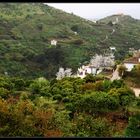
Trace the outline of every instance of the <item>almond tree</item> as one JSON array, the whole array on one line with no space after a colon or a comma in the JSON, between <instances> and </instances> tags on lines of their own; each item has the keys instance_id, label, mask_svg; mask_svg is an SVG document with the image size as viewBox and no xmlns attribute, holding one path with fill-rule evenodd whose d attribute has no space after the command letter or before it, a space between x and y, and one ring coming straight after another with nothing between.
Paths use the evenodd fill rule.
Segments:
<instances>
[{"instance_id":1,"label":"almond tree","mask_svg":"<svg viewBox=\"0 0 140 140\"><path fill-rule=\"evenodd\" d=\"M121 77L125 74L124 73L127 69L124 65L120 65L118 68L119 77L120 75Z\"/></svg>"},{"instance_id":2,"label":"almond tree","mask_svg":"<svg viewBox=\"0 0 140 140\"><path fill-rule=\"evenodd\" d=\"M112 60L110 56L106 56L108 57L103 57L103 62L105 67L107 67L114 66L115 62L114 64L114 60Z\"/></svg>"},{"instance_id":3,"label":"almond tree","mask_svg":"<svg viewBox=\"0 0 140 140\"><path fill-rule=\"evenodd\" d=\"M57 78L55 79L60 80L65 77L70 77L72 73L72 69L68 68L67 67L65 71L63 67L60 67L58 72L56 74Z\"/></svg>"},{"instance_id":4,"label":"almond tree","mask_svg":"<svg viewBox=\"0 0 140 140\"><path fill-rule=\"evenodd\" d=\"M103 63L103 56L101 55L97 55L96 53L95 57L94 55L90 61L90 64L97 68L99 68Z\"/></svg>"},{"instance_id":5,"label":"almond tree","mask_svg":"<svg viewBox=\"0 0 140 140\"><path fill-rule=\"evenodd\" d=\"M97 68L102 67L106 67L113 66L114 65L114 61L112 60L110 56L106 56L98 55L97 54L90 60L90 64Z\"/></svg>"},{"instance_id":6,"label":"almond tree","mask_svg":"<svg viewBox=\"0 0 140 140\"><path fill-rule=\"evenodd\" d=\"M57 78L55 79L60 80L65 77L65 71L63 67L60 67L58 72L56 74Z\"/></svg>"},{"instance_id":7,"label":"almond tree","mask_svg":"<svg viewBox=\"0 0 140 140\"><path fill-rule=\"evenodd\" d=\"M65 72L65 76L68 77L70 77L72 73L72 69L70 68L66 68Z\"/></svg>"}]
</instances>

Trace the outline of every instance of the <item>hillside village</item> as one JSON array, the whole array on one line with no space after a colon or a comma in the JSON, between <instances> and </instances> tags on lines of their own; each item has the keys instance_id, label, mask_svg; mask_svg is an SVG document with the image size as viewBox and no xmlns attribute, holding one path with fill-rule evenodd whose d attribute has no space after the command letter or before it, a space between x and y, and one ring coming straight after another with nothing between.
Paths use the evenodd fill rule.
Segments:
<instances>
[{"instance_id":1,"label":"hillside village","mask_svg":"<svg viewBox=\"0 0 140 140\"><path fill-rule=\"evenodd\" d=\"M89 64L85 65L83 65L79 68L78 69L76 74L72 74L72 69L69 69L69 68L65 70L62 68L60 68L56 75L58 80L60 80L65 77L75 77L73 78L79 77L83 79L84 78L89 74L92 74L93 76L100 75L98 74L104 75L104 76L112 81L116 80L120 80L122 76L120 76L119 72L119 68L123 66L126 69L124 70L130 72L138 65L140 65L140 50L138 50L130 49L132 54L132 56L128 58L123 61L118 65L115 66L115 62L112 51L113 49L113 53L116 49L113 47L111 47L110 50L111 50L111 54L106 56L97 55L91 59ZM140 94L140 88L135 88L131 87L131 88L135 93L136 96L139 96Z\"/></svg>"},{"instance_id":2,"label":"hillside village","mask_svg":"<svg viewBox=\"0 0 140 140\"><path fill-rule=\"evenodd\" d=\"M83 78L88 74L96 75L104 71L110 71L112 75L115 70L114 68L115 64L114 53L116 50L116 48L114 47L110 47L111 53L106 55L107 56L98 55L94 56L93 59L90 60L89 64L85 65L82 65L79 69L78 67L77 74L75 75L73 75L71 76ZM121 62L121 65L124 65L126 67L126 71L130 71L129 72L137 65L140 64L140 50L137 50L130 48L131 51L129 52L133 55L131 57L127 58ZM95 59L94 61L92 60ZM91 62L92 61L94 62ZM109 62L106 62L107 61Z\"/></svg>"},{"instance_id":3,"label":"hillside village","mask_svg":"<svg viewBox=\"0 0 140 140\"><path fill-rule=\"evenodd\" d=\"M140 20L124 14L120 13L108 16L104 18L92 21L78 16L73 13L67 13L63 11L42 3L0 3L0 137L31 137L50 138L57 137L62 138L66 137L87 138L91 137L98 138L107 137L111 138L122 137L126 138L131 137L140 137ZM90 12L87 14L98 14ZM76 8L80 9L77 3Z\"/></svg>"},{"instance_id":4,"label":"hillside village","mask_svg":"<svg viewBox=\"0 0 140 140\"><path fill-rule=\"evenodd\" d=\"M105 62L102 62L98 60L103 58L105 61L105 57L104 59L102 55L102 57L100 57L92 63L90 61L89 63L78 68L77 72L76 74L72 74L72 69L68 69L70 70L70 75L67 77L79 77L83 79L84 78L89 74L92 74L93 76L101 74L105 75L104 76L112 81L121 79L121 76L119 74L119 68L120 66L124 66L126 71L131 72L134 67L139 64L140 64L140 49L136 50L133 48L129 48L129 54L133 55L132 56L124 60L118 65L115 64L115 58L114 54L116 51L116 47L109 47L108 51L109 53L110 54L105 54L103 55L107 55L112 62L108 65L106 67ZM118 19L125 17L123 16L126 16L122 13L112 15L115 17L111 22L112 25L116 25L121 22L123 22ZM131 88L135 91L136 96L139 96L140 92L140 89ZM109 38L107 34L102 42L107 41ZM112 35L114 34L116 30L114 29L112 29L112 31L110 35ZM93 20L94 23L97 24L99 23ZM95 57L99 57L98 56L97 54L94 58L95 60ZM64 76L65 78L65 73L62 77ZM59 72L56 74L58 74ZM128 42L127 43L128 45ZM103 64L100 64L101 63Z\"/></svg>"}]
</instances>

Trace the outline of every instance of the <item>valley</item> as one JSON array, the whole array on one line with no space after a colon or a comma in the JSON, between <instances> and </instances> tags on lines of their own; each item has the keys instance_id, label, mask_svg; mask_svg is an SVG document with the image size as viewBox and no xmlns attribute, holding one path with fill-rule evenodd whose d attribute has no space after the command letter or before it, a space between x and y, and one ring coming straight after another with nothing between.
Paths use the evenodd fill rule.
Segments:
<instances>
[{"instance_id":1,"label":"valley","mask_svg":"<svg viewBox=\"0 0 140 140\"><path fill-rule=\"evenodd\" d=\"M140 122L140 59L140 20L134 18L123 13L111 15L95 21L85 19L72 13L67 13L61 10L42 3L0 3L0 137L38 137L42 138L65 137L95 137L99 138L106 137L112 138L119 137L140 137L140 131L139 126ZM92 15L97 13L88 13Z\"/></svg>"}]
</instances>

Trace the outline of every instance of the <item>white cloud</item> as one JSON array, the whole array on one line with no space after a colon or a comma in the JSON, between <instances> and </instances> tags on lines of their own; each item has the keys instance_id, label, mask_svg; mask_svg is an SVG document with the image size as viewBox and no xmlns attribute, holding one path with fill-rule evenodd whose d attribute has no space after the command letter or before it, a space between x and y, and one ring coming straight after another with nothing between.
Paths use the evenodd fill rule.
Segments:
<instances>
[{"instance_id":1,"label":"white cloud","mask_svg":"<svg viewBox=\"0 0 140 140\"><path fill-rule=\"evenodd\" d=\"M127 15L130 15L135 18L140 19L140 3L44 3L46 4L53 7L60 9L69 13L73 12L76 15L80 16L84 18L90 18L97 19L101 18L114 14L119 13L123 13Z\"/></svg>"}]
</instances>

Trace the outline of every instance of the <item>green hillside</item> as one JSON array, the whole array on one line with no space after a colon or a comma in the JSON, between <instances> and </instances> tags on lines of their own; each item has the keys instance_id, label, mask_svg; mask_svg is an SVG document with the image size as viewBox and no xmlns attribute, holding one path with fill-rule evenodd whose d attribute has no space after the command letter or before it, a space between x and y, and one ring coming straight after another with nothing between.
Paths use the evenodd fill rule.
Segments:
<instances>
[{"instance_id":1,"label":"green hillside","mask_svg":"<svg viewBox=\"0 0 140 140\"><path fill-rule=\"evenodd\" d=\"M95 53L104 53L108 51L110 46L116 47L117 51L115 55L117 59L122 59L127 53L129 47L139 48L140 40L140 22L128 16L121 17L121 19L119 23L115 25L110 24L110 22L114 16L108 17L99 21L96 23L86 20L73 14L69 14L60 10L54 8L40 3L0 3L0 69L0 73L3 74L6 72L11 76L37 77L44 76L48 78L54 77L60 66L67 67L71 67L74 73L81 63L89 60ZM58 41L57 46L51 46L50 42L54 39ZM114 28L115 32L111 34ZM106 36L109 38L106 40Z\"/></svg>"}]
</instances>

